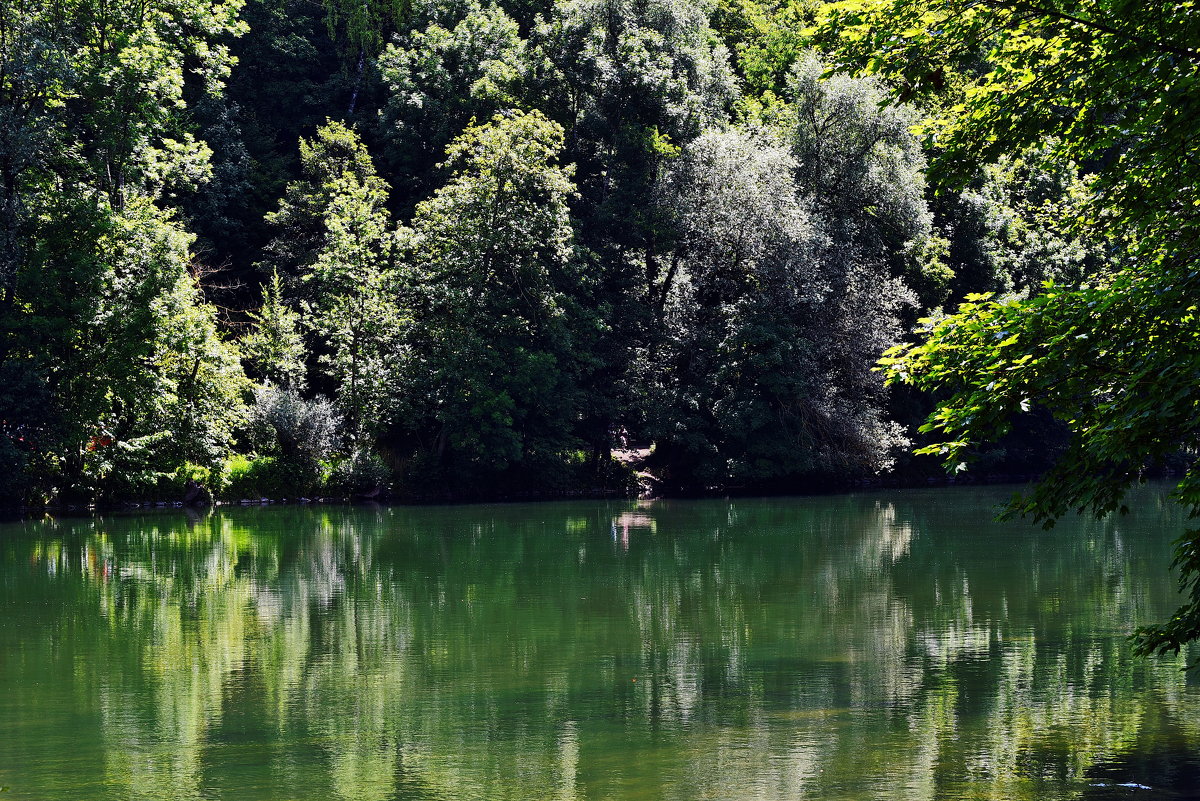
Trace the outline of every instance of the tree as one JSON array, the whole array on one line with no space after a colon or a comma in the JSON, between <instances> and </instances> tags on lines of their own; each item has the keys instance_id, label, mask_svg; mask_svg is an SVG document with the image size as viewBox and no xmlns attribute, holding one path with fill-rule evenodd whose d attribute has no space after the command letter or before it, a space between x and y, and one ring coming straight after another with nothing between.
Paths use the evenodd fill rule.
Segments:
<instances>
[{"instance_id":1,"label":"tree","mask_svg":"<svg viewBox=\"0 0 1200 801\"><path fill-rule=\"evenodd\" d=\"M348 95L347 78L341 56L329 33L324 5L303 0L247 0L240 16L251 32L230 42L231 56L237 61L220 96L187 94L186 102L197 136L213 148L213 178L198 192L179 198L184 220L198 236L198 251L207 264L227 266L231 279L255 289L263 277L253 269L273 233L264 216L275 208L288 182L300 176L298 138L309 135L327 119L345 113ZM235 292L225 301L232 306L244 306L255 297Z\"/></svg>"},{"instance_id":2,"label":"tree","mask_svg":"<svg viewBox=\"0 0 1200 801\"><path fill-rule=\"evenodd\" d=\"M655 328L655 288L661 285L667 270L660 237L666 232L654 197L674 153L705 130L726 124L738 93L728 53L709 24L707 4L695 0L576 0L556 4L551 15L529 33L527 67L523 77L525 101L562 125L566 132L564 158L575 165L579 197L572 205L582 258L589 262L588 304L602 315L587 348L594 357L583 380L587 404L582 429L595 453L604 453L612 444L611 432L623 426L637 429L644 412L630 368L637 362L636 354L659 335Z\"/></svg>"},{"instance_id":3,"label":"tree","mask_svg":"<svg viewBox=\"0 0 1200 801\"><path fill-rule=\"evenodd\" d=\"M313 140L301 140L300 147L305 179L291 183L271 221L281 229L271 250L297 275L297 291L303 299L318 361L342 413L350 440L355 447L367 446L387 423L396 406L395 373L403 316L398 305L393 233L386 207L388 185L377 175L369 154L355 132L339 122L330 122L318 129Z\"/></svg>"},{"instance_id":4,"label":"tree","mask_svg":"<svg viewBox=\"0 0 1200 801\"><path fill-rule=\"evenodd\" d=\"M188 274L190 238L166 207L170 196L207 178L209 149L188 132L183 113L185 86L201 93L218 91L230 67L227 40L245 30L236 17L241 3L158 0L146 3L18 0L0 8L0 346L0 373L38 406L22 401L6 406L3 428L11 443L0 451L20 455L14 468L33 472L28 490L43 495L96 483L96 448L121 448L147 436L179 438L153 466L164 469L191 455L211 458L226 440L221 410L203 410L193 390L219 373L236 383L227 348L216 335L211 316ZM163 354L166 341L177 333L180 358L197 357L183 374Z\"/></svg>"},{"instance_id":5,"label":"tree","mask_svg":"<svg viewBox=\"0 0 1200 801\"><path fill-rule=\"evenodd\" d=\"M171 290L156 300L161 318L154 327L155 333L153 360L157 398L149 407L155 413L147 416L147 430L170 432L169 453L173 457L168 468L186 461L213 468L227 455L234 438L234 431L245 419L244 394L250 387L241 367L240 355L235 345L225 340L218 332L213 308L203 302L202 293L191 276L186 274L178 277Z\"/></svg>"},{"instance_id":6,"label":"tree","mask_svg":"<svg viewBox=\"0 0 1200 801\"><path fill-rule=\"evenodd\" d=\"M420 403L414 433L428 455L453 478L480 477L540 458L552 459L571 448L578 403L572 327L586 322L586 315L572 303L572 291L577 283L567 202L574 193L570 168L556 162L563 145L563 129L539 113L508 112L466 130L447 149L449 182L416 208L409 248L413 262L410 382Z\"/></svg>"},{"instance_id":7,"label":"tree","mask_svg":"<svg viewBox=\"0 0 1200 801\"><path fill-rule=\"evenodd\" d=\"M255 328L243 338L241 345L244 356L261 379L284 388L303 389L306 384L305 367L306 350L302 339L300 315L286 304L278 272L273 270L271 281L263 286L261 307L257 313L250 313Z\"/></svg>"},{"instance_id":8,"label":"tree","mask_svg":"<svg viewBox=\"0 0 1200 801\"><path fill-rule=\"evenodd\" d=\"M821 215L823 229L829 244L831 261L859 262L901 279L920 292L924 307L935 306L943 297L950 276L941 259L943 244L936 239L925 194L925 158L911 129L918 118L914 107L886 104L887 93L876 79L837 75L822 79L823 65L809 52L795 64L788 86L789 106L781 113L789 129L799 185Z\"/></svg>"},{"instance_id":9,"label":"tree","mask_svg":"<svg viewBox=\"0 0 1200 801\"><path fill-rule=\"evenodd\" d=\"M369 58L373 59L378 54L389 34L410 9L410 0L323 0L329 34L339 46L344 58L349 57L355 61L354 74L347 114L352 116L355 112Z\"/></svg>"},{"instance_id":10,"label":"tree","mask_svg":"<svg viewBox=\"0 0 1200 801\"><path fill-rule=\"evenodd\" d=\"M531 33L527 93L568 131L569 156L578 166L581 201L578 205L585 242L610 262L609 270L621 269L619 262L641 256L644 261L645 286L661 277L654 245L653 188L662 174L664 156L710 127L726 122L738 91L727 53L709 26L706 6L695 0L654 0L642 4L617 0L576 0L558 5L553 16Z\"/></svg>"},{"instance_id":11,"label":"tree","mask_svg":"<svg viewBox=\"0 0 1200 801\"><path fill-rule=\"evenodd\" d=\"M60 479L69 482L64 489L85 489L89 494L110 497L139 493L187 462L213 468L227 455L235 430L244 419L243 393L249 388L235 348L218 334L213 307L207 305L187 268L192 237L180 231L171 218L144 198L129 197L122 214L94 246L104 254L108 272L100 277L96 307L99 317L84 330L90 362L76 375L58 375L56 401L62 411Z\"/></svg>"},{"instance_id":12,"label":"tree","mask_svg":"<svg viewBox=\"0 0 1200 801\"><path fill-rule=\"evenodd\" d=\"M1074 285L1099 270L1109 249L1104 238L1075 224L1091 202L1090 189L1075 164L1044 158L1044 144L1030 153L1002 156L997 163L981 165L978 175L960 189L945 191L931 200L939 229L947 239L946 264L953 276L949 285L950 297L956 305L970 293L995 292L1029 295L1038 292L1046 281Z\"/></svg>"},{"instance_id":13,"label":"tree","mask_svg":"<svg viewBox=\"0 0 1200 801\"><path fill-rule=\"evenodd\" d=\"M713 26L723 37L730 51L736 54L738 71L744 80L746 98L770 102L783 95L793 66L810 48L804 32L811 27L822 4L819 0L766 0L719 0L713 19Z\"/></svg>"},{"instance_id":14,"label":"tree","mask_svg":"<svg viewBox=\"0 0 1200 801\"><path fill-rule=\"evenodd\" d=\"M512 106L511 85L519 79L525 49L515 22L497 5L465 4L464 15L451 22L432 21L426 28L410 32L403 43L389 44L379 59L380 72L389 94L381 116L385 154L407 202L413 203L427 196L433 188L433 167L442 160L446 146L474 119L485 120L501 108Z\"/></svg>"},{"instance_id":15,"label":"tree","mask_svg":"<svg viewBox=\"0 0 1200 801\"><path fill-rule=\"evenodd\" d=\"M961 181L977 163L996 160L1001 153L1048 143L1044 158L1077 164L1086 173L1091 202L1078 214L1077 225L1096 228L1104 244L1105 270L1078 287L1049 286L1026 300L973 296L952 317L928 323L923 341L900 348L884 361L892 379L943 392L945 399L925 426L947 441L927 448L959 466L973 444L1005 431L1020 410L1040 405L1066 424L1073 434L1069 449L1032 492L1015 500L1009 509L1050 523L1073 507L1104 514L1120 508L1122 495L1148 465L1182 449L1189 466L1175 491L1178 501L1200 512L1200 467L1195 457L1200 349L1194 302L1200 282L1200 170L1191 141L1200 119L1200 18L1187 3L1131 3L1095 0L1076 3L934 2L887 1L841 4L832 10L825 31L841 33L843 61L883 71L903 95L949 92L928 130L939 151L933 173L944 182ZM1168 623L1139 630L1138 649L1144 653L1175 651L1200 635L1200 532L1190 531L1179 540L1176 562L1186 603Z\"/></svg>"},{"instance_id":16,"label":"tree","mask_svg":"<svg viewBox=\"0 0 1200 801\"><path fill-rule=\"evenodd\" d=\"M408 11L412 4L410 0L323 0L330 35L359 58L359 69L363 68L362 61L367 55L375 56L385 43L387 33Z\"/></svg>"},{"instance_id":17,"label":"tree","mask_svg":"<svg viewBox=\"0 0 1200 801\"><path fill-rule=\"evenodd\" d=\"M673 165L662 195L675 215L678 237L658 302L665 322L665 341L651 353L645 371L659 399L650 430L656 435L656 459L666 462L670 483L689 488L737 484L815 469L814 415L810 355L813 343L807 339L803 321L821 301L816 229L794 182L795 162L785 146L766 137L731 132L704 134L688 146Z\"/></svg>"},{"instance_id":18,"label":"tree","mask_svg":"<svg viewBox=\"0 0 1200 801\"><path fill-rule=\"evenodd\" d=\"M673 166L663 194L672 207L677 235L661 297L667 333L661 352L653 352L646 369L662 399L655 422L656 458L667 463L674 484L687 487L754 485L803 478L872 474L887 466L904 439L896 425L886 420L882 383L869 366L900 334L900 313L913 302L910 291L888 271L890 251L877 244L878 229L863 225L846 231L846 221L874 202L861 185L845 179L845 194L827 195L795 152L807 154L813 146L804 113L787 141L765 133L706 133L694 141ZM855 141L854 130L876 112L873 105L865 115L849 114L822 129L820 150ZM859 159L888 159L887 147L861 149ZM898 181L885 196L906 196L911 187ZM821 89L836 98L848 88L837 84ZM915 237L929 230L909 225L908 233ZM895 226L879 208L880 225Z\"/></svg>"}]
</instances>

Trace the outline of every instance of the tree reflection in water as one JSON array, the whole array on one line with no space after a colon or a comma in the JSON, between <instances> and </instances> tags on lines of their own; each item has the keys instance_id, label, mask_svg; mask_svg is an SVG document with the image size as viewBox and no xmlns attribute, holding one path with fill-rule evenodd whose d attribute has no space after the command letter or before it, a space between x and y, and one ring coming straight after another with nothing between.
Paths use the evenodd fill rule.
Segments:
<instances>
[{"instance_id":1,"label":"tree reflection in water","mask_svg":"<svg viewBox=\"0 0 1200 801\"><path fill-rule=\"evenodd\" d=\"M1003 492L976 489L797 499L368 509L234 509L196 518L173 514L21 523L0 527L0 731L0 780L17 798L664 799L1027 799L1127 797L1126 781L1182 794L1196 782L1200 696L1177 660L1135 661L1123 637L1139 622L1163 617L1176 603L1165 571L1169 541L1182 522L1147 489L1131 518L1070 522L1051 533L988 521Z\"/></svg>"}]
</instances>

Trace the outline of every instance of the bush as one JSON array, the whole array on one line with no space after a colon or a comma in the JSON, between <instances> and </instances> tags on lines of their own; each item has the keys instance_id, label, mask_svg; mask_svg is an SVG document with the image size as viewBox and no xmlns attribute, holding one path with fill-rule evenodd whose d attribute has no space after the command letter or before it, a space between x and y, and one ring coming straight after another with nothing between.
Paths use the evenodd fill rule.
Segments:
<instances>
[{"instance_id":1,"label":"bush","mask_svg":"<svg viewBox=\"0 0 1200 801\"><path fill-rule=\"evenodd\" d=\"M251 438L255 445L268 454L240 468L240 487L247 491L254 489L269 497L302 495L317 492L324 480L323 462L329 459L337 443L337 433L340 421L331 401L322 397L304 399L297 392L268 384L257 388L251 414ZM237 494L231 487L229 492L240 497L251 497Z\"/></svg>"},{"instance_id":2,"label":"bush","mask_svg":"<svg viewBox=\"0 0 1200 801\"><path fill-rule=\"evenodd\" d=\"M295 492L289 493L290 483L285 475L285 471L276 457L261 457L251 460L241 456L237 456L229 461L229 480L220 495L231 500L267 497L276 498L299 494Z\"/></svg>"},{"instance_id":3,"label":"bush","mask_svg":"<svg viewBox=\"0 0 1200 801\"><path fill-rule=\"evenodd\" d=\"M263 460L252 461L242 456L236 456L229 462L229 480L226 486L217 493L219 497L236 500L240 498L261 497L258 486L258 476L254 475L256 463Z\"/></svg>"},{"instance_id":4,"label":"bush","mask_svg":"<svg viewBox=\"0 0 1200 801\"><path fill-rule=\"evenodd\" d=\"M305 400L296 391L267 384L256 388L254 403L250 415L251 434L256 443L270 450L276 450L287 459L307 458L314 463L327 458L337 445L340 420L331 401L321 396Z\"/></svg>"},{"instance_id":5,"label":"bush","mask_svg":"<svg viewBox=\"0 0 1200 801\"><path fill-rule=\"evenodd\" d=\"M361 451L336 464L329 481L328 492L346 497L369 494L379 490L385 492L389 490L393 472L379 455L371 452Z\"/></svg>"}]
</instances>

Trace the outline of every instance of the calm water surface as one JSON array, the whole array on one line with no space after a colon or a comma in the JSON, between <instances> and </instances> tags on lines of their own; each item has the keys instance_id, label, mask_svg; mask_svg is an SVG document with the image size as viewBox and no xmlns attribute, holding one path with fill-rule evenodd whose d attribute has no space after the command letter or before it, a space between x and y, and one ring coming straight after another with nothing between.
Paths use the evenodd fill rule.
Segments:
<instances>
[{"instance_id":1,"label":"calm water surface","mask_svg":"<svg viewBox=\"0 0 1200 801\"><path fill-rule=\"evenodd\" d=\"M1200 799L1200 681L1180 671L1187 658L1135 660L1124 638L1136 626L1168 615L1177 603L1169 573L1170 543L1186 522L1153 486L1138 493L1132 516L1099 522L1071 519L1050 532L989 519L1009 489L945 489L816 498L685 502L603 502L434 508L231 509L201 516L172 513L0 524L0 785L9 799L251 799L442 800L557 799Z\"/></svg>"}]
</instances>

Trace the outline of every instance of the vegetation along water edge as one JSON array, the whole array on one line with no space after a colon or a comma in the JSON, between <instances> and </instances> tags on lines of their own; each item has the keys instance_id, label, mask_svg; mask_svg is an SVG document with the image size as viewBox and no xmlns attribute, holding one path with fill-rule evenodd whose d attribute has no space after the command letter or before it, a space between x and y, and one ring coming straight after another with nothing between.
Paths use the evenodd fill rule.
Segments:
<instances>
[{"instance_id":1,"label":"vegetation along water edge","mask_svg":"<svg viewBox=\"0 0 1200 801\"><path fill-rule=\"evenodd\" d=\"M1177 501L1200 512L1200 336L1195 299L1200 293L1200 17L1190 0L841 0L9 0L0 6L0 506L29 508L265 498L465 499L638 494L795 493L881 481L922 484L948 468L956 477L1042 476L1008 511L1051 524L1069 511L1120 512L1127 489L1153 471L1177 475ZM1187 532L1176 547L1185 605L1166 624L1140 632L1143 652L1175 652L1200 633L1200 534Z\"/></svg>"}]
</instances>

